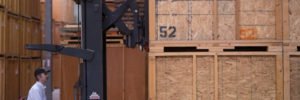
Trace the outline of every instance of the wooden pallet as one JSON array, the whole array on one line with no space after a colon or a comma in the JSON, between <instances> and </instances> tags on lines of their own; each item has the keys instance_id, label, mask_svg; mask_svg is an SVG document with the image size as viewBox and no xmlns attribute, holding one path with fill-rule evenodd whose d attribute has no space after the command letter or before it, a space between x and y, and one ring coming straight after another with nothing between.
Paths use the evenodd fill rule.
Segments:
<instances>
[{"instance_id":1,"label":"wooden pallet","mask_svg":"<svg viewBox=\"0 0 300 100\"><path fill-rule=\"evenodd\" d=\"M266 40L268 41L260 40L262 41L257 40L255 41L247 40L249 41L244 40L242 41L154 41L150 42L150 52L156 53L161 52L224 52L243 51L252 51L271 52L275 52L282 51L282 48L283 42L275 40L274 41L270 40L272 41Z\"/></svg>"},{"instance_id":2,"label":"wooden pallet","mask_svg":"<svg viewBox=\"0 0 300 100\"><path fill-rule=\"evenodd\" d=\"M170 53L149 53L149 79L149 100L177 100L181 99L188 100L231 100L238 99L245 100L251 98L257 100L269 99L276 100L283 100L284 93L283 90L283 73L282 52L203 52L174 52Z\"/></svg>"}]
</instances>

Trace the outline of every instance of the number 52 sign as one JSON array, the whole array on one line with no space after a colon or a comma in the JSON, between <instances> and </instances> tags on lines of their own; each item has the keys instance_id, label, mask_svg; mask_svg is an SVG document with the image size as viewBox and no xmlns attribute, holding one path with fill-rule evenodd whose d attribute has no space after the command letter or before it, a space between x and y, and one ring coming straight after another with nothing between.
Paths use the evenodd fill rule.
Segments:
<instances>
[{"instance_id":1,"label":"number 52 sign","mask_svg":"<svg viewBox=\"0 0 300 100\"><path fill-rule=\"evenodd\" d=\"M165 26L161 26L159 27L160 37L163 38L175 38L176 36L176 27L174 26L168 26L170 27Z\"/></svg>"}]
</instances>

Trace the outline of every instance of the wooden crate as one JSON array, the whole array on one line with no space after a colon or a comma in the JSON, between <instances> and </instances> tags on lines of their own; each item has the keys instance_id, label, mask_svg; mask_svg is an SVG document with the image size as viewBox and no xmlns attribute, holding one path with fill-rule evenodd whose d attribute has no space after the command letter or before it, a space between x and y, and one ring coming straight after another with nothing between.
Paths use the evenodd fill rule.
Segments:
<instances>
[{"instance_id":1,"label":"wooden crate","mask_svg":"<svg viewBox=\"0 0 300 100\"><path fill-rule=\"evenodd\" d=\"M5 100L5 62L4 58L0 58L0 98L1 100Z\"/></svg>"},{"instance_id":2,"label":"wooden crate","mask_svg":"<svg viewBox=\"0 0 300 100\"><path fill-rule=\"evenodd\" d=\"M19 65L19 59L6 59L5 66L5 99L3 100L18 100L20 91L19 89L20 87L20 82L19 78L20 74Z\"/></svg>"},{"instance_id":3,"label":"wooden crate","mask_svg":"<svg viewBox=\"0 0 300 100\"><path fill-rule=\"evenodd\" d=\"M201 52L176 52L172 53L150 53L149 56L149 100L246 100L250 99L257 100L283 100L283 76L282 53L278 52Z\"/></svg>"},{"instance_id":4,"label":"wooden crate","mask_svg":"<svg viewBox=\"0 0 300 100\"><path fill-rule=\"evenodd\" d=\"M178 0L174 1L166 0L149 0L149 9L150 37L150 41L194 41L217 40L282 40L282 3L278 0L190 0L192 1L184 0Z\"/></svg>"},{"instance_id":5,"label":"wooden crate","mask_svg":"<svg viewBox=\"0 0 300 100\"><path fill-rule=\"evenodd\" d=\"M2 10L0 10L0 56L3 56L5 52L6 37L5 35L7 34L5 32L6 28L6 23L5 25L6 19L6 15L4 11Z\"/></svg>"},{"instance_id":6,"label":"wooden crate","mask_svg":"<svg viewBox=\"0 0 300 100\"><path fill-rule=\"evenodd\" d=\"M299 26L300 28L300 23L298 23L300 20L300 10L299 5L300 1L298 0L283 0L283 26L284 40L297 41L299 41L300 39L300 31Z\"/></svg>"},{"instance_id":7,"label":"wooden crate","mask_svg":"<svg viewBox=\"0 0 300 100\"><path fill-rule=\"evenodd\" d=\"M21 0L7 0L5 1L6 3L6 7L7 9L10 13L19 14L20 8L20 2ZM25 0L22 0L23 1Z\"/></svg>"},{"instance_id":8,"label":"wooden crate","mask_svg":"<svg viewBox=\"0 0 300 100\"><path fill-rule=\"evenodd\" d=\"M7 56L19 56L19 43L21 27L20 26L20 17L18 16L13 15L9 14L7 15L6 32L6 40L7 38L6 45L6 52Z\"/></svg>"}]
</instances>

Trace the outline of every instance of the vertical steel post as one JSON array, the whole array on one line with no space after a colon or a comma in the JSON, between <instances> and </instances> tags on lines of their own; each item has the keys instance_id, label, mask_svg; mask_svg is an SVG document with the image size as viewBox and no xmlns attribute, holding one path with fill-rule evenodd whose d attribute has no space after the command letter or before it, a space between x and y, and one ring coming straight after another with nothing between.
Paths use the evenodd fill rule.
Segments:
<instances>
[{"instance_id":1,"label":"vertical steel post","mask_svg":"<svg viewBox=\"0 0 300 100\"><path fill-rule=\"evenodd\" d=\"M52 0L45 0L45 22L44 31L45 33L44 44L52 44ZM44 50L43 55L43 60L45 69L50 70L52 69L52 59L51 61L52 57L51 52L45 52ZM52 73L50 73L48 74L49 78L48 82L46 84L46 88L47 86L46 90L47 100L52 100Z\"/></svg>"},{"instance_id":2,"label":"vertical steel post","mask_svg":"<svg viewBox=\"0 0 300 100\"><path fill-rule=\"evenodd\" d=\"M102 16L102 6L103 0L83 0L81 1L82 9L82 48L84 49L88 49L93 50L95 54L93 59L89 61L84 61L83 67L85 71L83 78L83 83L82 81L83 88L81 94L81 99L84 100L88 100L93 91L100 95L101 99L102 100L107 100L106 97L106 51L105 38L105 34L103 33L102 24L103 23Z\"/></svg>"}]
</instances>

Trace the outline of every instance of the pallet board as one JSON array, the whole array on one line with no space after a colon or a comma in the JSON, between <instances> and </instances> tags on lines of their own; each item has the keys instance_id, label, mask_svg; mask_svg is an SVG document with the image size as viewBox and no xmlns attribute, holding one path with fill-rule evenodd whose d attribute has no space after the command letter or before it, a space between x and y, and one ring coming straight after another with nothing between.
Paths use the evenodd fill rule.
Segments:
<instances>
[{"instance_id":1,"label":"pallet board","mask_svg":"<svg viewBox=\"0 0 300 100\"><path fill-rule=\"evenodd\" d=\"M283 100L283 86L282 55L278 52L268 52L264 53L260 52L242 52L220 53L202 53L188 52L186 53L150 53L149 60L149 99L154 100L226 100L245 100L249 99L262 100Z\"/></svg>"},{"instance_id":2,"label":"pallet board","mask_svg":"<svg viewBox=\"0 0 300 100\"><path fill-rule=\"evenodd\" d=\"M282 4L277 0L189 0L149 0L149 9L156 9L149 12L150 22L150 41L193 41L216 40L280 40L282 37L282 19L282 9L280 9Z\"/></svg>"}]
</instances>

